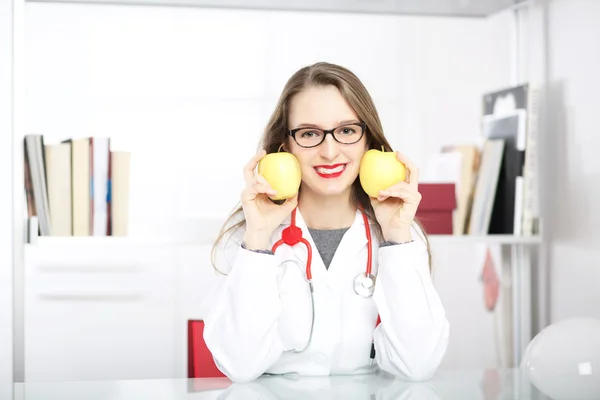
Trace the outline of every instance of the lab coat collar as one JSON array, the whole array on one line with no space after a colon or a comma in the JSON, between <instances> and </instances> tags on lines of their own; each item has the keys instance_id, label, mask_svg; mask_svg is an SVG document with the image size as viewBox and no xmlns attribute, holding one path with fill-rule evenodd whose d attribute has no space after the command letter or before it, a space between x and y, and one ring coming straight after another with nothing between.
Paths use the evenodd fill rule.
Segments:
<instances>
[{"instance_id":1,"label":"lab coat collar","mask_svg":"<svg viewBox=\"0 0 600 400\"><path fill-rule=\"evenodd\" d=\"M358 257L361 252L366 251L367 240L364 222L361 211L357 209L354 221L348 230L344 235L339 245L328 269L324 265L316 245L301 214L299 208L296 213L296 224L302 231L303 237L310 243L312 250L312 275L313 281L319 281L323 283L332 290L337 291L343 280L339 276L348 272L347 268L358 260L362 259L362 257ZM301 244L297 244L293 249L294 254L298 260L302 265L306 265L307 257L307 247ZM286 228L291 222L291 215L284 222ZM363 272L366 268L366 264L360 268ZM373 228L371 228L372 236L373 241Z\"/></svg>"},{"instance_id":2,"label":"lab coat collar","mask_svg":"<svg viewBox=\"0 0 600 400\"><path fill-rule=\"evenodd\" d=\"M364 233L364 222L361 211L357 209L355 213L355 219L351 227L355 225L360 224L361 229L362 229ZM299 226L302 222L302 227L307 229L305 222L299 209L296 209L296 225ZM279 226L283 229L291 224L291 212L283 221ZM366 241L366 235L365 238ZM372 226L372 221L371 224Z\"/></svg>"}]
</instances>

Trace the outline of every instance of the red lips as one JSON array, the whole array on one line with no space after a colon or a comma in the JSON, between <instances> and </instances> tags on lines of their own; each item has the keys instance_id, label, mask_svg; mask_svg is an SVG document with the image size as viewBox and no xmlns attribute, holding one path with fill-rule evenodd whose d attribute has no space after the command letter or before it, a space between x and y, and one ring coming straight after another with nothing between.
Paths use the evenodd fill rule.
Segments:
<instances>
[{"instance_id":1,"label":"red lips","mask_svg":"<svg viewBox=\"0 0 600 400\"><path fill-rule=\"evenodd\" d=\"M346 163L338 163L340 164L328 165L324 165L314 166L315 170L320 177L329 179L339 177L345 170ZM336 172L323 172L326 170L330 171L332 170L336 170Z\"/></svg>"},{"instance_id":2,"label":"red lips","mask_svg":"<svg viewBox=\"0 0 600 400\"><path fill-rule=\"evenodd\" d=\"M327 165L322 165L314 166L314 168L334 169L340 166L347 165L344 163L339 163L341 164Z\"/></svg>"}]
</instances>

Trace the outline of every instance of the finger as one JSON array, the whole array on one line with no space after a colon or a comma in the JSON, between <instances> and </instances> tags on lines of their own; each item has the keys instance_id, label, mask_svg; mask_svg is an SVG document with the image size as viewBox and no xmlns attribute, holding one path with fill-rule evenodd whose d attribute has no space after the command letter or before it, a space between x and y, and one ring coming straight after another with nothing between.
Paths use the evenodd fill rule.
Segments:
<instances>
[{"instance_id":1,"label":"finger","mask_svg":"<svg viewBox=\"0 0 600 400\"><path fill-rule=\"evenodd\" d=\"M404 155L397 150L396 154L399 161L404 164L407 170L407 181L415 190L418 186L419 177L419 173L418 169L414 163Z\"/></svg>"},{"instance_id":2,"label":"finger","mask_svg":"<svg viewBox=\"0 0 600 400\"><path fill-rule=\"evenodd\" d=\"M254 175L254 178L255 182L271 188L271 187L267 180L261 175L257 173L257 174Z\"/></svg>"},{"instance_id":3,"label":"finger","mask_svg":"<svg viewBox=\"0 0 600 400\"><path fill-rule=\"evenodd\" d=\"M388 190L380 191L380 198L387 198L391 197L398 198L404 201L408 202L412 202L420 196L420 194L409 189L396 187Z\"/></svg>"},{"instance_id":4,"label":"finger","mask_svg":"<svg viewBox=\"0 0 600 400\"><path fill-rule=\"evenodd\" d=\"M398 189L411 190L412 190L411 186L406 182L404 181L401 181L381 191L393 191Z\"/></svg>"},{"instance_id":5,"label":"finger","mask_svg":"<svg viewBox=\"0 0 600 400\"><path fill-rule=\"evenodd\" d=\"M257 185L263 188L261 192L258 193L263 193L267 194L271 196L276 195L277 191L271 187L267 180L261 175L257 173L252 177L252 179L247 187L257 186ZM266 188L266 191L264 191L264 188Z\"/></svg>"},{"instance_id":6,"label":"finger","mask_svg":"<svg viewBox=\"0 0 600 400\"><path fill-rule=\"evenodd\" d=\"M379 205L388 197L381 196L376 197L378 198L372 197L370 197L370 202L373 208L376 209L380 206Z\"/></svg>"},{"instance_id":7,"label":"finger","mask_svg":"<svg viewBox=\"0 0 600 400\"><path fill-rule=\"evenodd\" d=\"M297 206L298 202L298 194L297 192L294 196L288 199L287 200L289 207L291 207L293 208Z\"/></svg>"},{"instance_id":8,"label":"finger","mask_svg":"<svg viewBox=\"0 0 600 400\"><path fill-rule=\"evenodd\" d=\"M408 193L414 192L414 189L410 185L410 184L404 181L402 181L393 185L386 189L380 191L378 197L378 201L383 201L389 197L393 197L402 198L408 196ZM401 194L405 192L407 194Z\"/></svg>"},{"instance_id":9,"label":"finger","mask_svg":"<svg viewBox=\"0 0 600 400\"><path fill-rule=\"evenodd\" d=\"M254 174L250 179L246 181L246 188L250 188L260 183L262 183L258 181L257 175L259 174Z\"/></svg>"},{"instance_id":10,"label":"finger","mask_svg":"<svg viewBox=\"0 0 600 400\"><path fill-rule=\"evenodd\" d=\"M388 194L381 194L375 199L379 202L383 202L388 199L388 198L393 197Z\"/></svg>"},{"instance_id":11,"label":"finger","mask_svg":"<svg viewBox=\"0 0 600 400\"><path fill-rule=\"evenodd\" d=\"M250 183L254 175L254 171L260 159L266 155L266 151L264 149L260 149L255 155L245 166L243 172L244 172L245 182Z\"/></svg>"},{"instance_id":12,"label":"finger","mask_svg":"<svg viewBox=\"0 0 600 400\"><path fill-rule=\"evenodd\" d=\"M257 183L248 187L244 192L243 198L247 200L253 200L257 195L261 194L265 194L269 196L273 196L277 194L277 191L269 187L259 183Z\"/></svg>"},{"instance_id":13,"label":"finger","mask_svg":"<svg viewBox=\"0 0 600 400\"><path fill-rule=\"evenodd\" d=\"M284 202L285 212L287 213L291 212L298 204L298 193L292 197L287 199L285 203Z\"/></svg>"}]
</instances>

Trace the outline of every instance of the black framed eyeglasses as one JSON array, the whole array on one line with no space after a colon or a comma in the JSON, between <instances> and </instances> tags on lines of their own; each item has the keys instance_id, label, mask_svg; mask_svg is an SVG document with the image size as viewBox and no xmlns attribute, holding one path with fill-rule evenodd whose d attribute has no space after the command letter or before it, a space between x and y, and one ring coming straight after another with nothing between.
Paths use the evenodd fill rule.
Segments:
<instances>
[{"instance_id":1,"label":"black framed eyeglasses","mask_svg":"<svg viewBox=\"0 0 600 400\"><path fill-rule=\"evenodd\" d=\"M331 134L336 141L342 144L354 144L361 140L366 130L366 124L362 122L356 122L342 125L330 130L324 130L316 128L297 128L289 131L288 134L293 137L295 141L300 147L307 148L315 147L319 145L324 141L327 134Z\"/></svg>"}]
</instances>

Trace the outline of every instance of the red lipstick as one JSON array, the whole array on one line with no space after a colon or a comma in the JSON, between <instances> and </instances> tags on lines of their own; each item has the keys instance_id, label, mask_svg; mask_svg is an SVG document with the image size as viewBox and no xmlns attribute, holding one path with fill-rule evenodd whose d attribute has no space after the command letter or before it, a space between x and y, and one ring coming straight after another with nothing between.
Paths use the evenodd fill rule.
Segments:
<instances>
[{"instance_id":1,"label":"red lipstick","mask_svg":"<svg viewBox=\"0 0 600 400\"><path fill-rule=\"evenodd\" d=\"M347 164L343 163L338 164L330 165L319 165L314 167L315 171L320 177L328 179L332 178L336 178L340 176L345 170Z\"/></svg>"}]
</instances>

